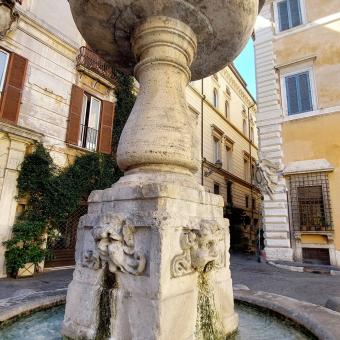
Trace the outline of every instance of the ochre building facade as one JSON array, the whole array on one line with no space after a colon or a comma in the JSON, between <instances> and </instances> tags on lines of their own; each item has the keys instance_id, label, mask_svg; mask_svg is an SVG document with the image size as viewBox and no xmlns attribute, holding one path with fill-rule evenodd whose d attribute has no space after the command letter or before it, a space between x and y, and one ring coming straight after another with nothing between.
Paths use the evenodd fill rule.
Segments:
<instances>
[{"instance_id":1,"label":"ochre building facade","mask_svg":"<svg viewBox=\"0 0 340 340\"><path fill-rule=\"evenodd\" d=\"M276 169L277 180L272 197L266 195L264 202L265 237L267 258L275 260L291 260L340 266L340 182L339 163L340 137L338 131L340 119L340 2L336 0L276 0L266 2L256 25L256 39L255 43L258 99L258 120L260 147L260 158L270 160Z\"/></svg>"}]
</instances>

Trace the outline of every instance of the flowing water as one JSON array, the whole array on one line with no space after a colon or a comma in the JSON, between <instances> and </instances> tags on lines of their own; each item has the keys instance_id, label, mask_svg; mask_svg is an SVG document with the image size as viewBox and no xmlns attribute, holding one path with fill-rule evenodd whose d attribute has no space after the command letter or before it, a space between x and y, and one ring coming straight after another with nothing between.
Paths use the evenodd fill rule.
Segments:
<instances>
[{"instance_id":1,"label":"flowing water","mask_svg":"<svg viewBox=\"0 0 340 340\"><path fill-rule=\"evenodd\" d=\"M254 308L236 304L236 310L240 318L240 324L239 331L235 338L237 340L293 340L312 339L301 332L290 323L269 315L269 313L264 313ZM61 340L60 329L64 314L64 306L58 306L45 311L36 312L30 316L22 318L4 329L0 330L0 340L19 340L23 339L36 340Z\"/></svg>"}]
</instances>

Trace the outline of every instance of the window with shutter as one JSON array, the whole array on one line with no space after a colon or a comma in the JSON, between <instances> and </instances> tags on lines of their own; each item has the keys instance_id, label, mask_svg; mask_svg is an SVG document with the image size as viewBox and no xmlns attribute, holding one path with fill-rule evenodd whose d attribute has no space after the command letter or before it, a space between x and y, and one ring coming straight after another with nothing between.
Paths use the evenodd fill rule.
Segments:
<instances>
[{"instance_id":1,"label":"window with shutter","mask_svg":"<svg viewBox=\"0 0 340 340\"><path fill-rule=\"evenodd\" d=\"M286 92L288 111L288 115L290 115L312 111L313 107L312 95L310 83L310 75L308 71L297 74L288 76L285 79L286 88Z\"/></svg>"},{"instance_id":2,"label":"window with shutter","mask_svg":"<svg viewBox=\"0 0 340 340\"><path fill-rule=\"evenodd\" d=\"M67 136L67 142L74 145L93 151L97 151L108 154L111 154L112 130L113 119L114 113L114 104L110 102L101 100L85 92L80 87L73 85L71 97L69 120Z\"/></svg>"},{"instance_id":3,"label":"window with shutter","mask_svg":"<svg viewBox=\"0 0 340 340\"><path fill-rule=\"evenodd\" d=\"M78 145L89 150L93 151L97 151L99 129L101 108L102 104L101 100L98 99L86 93L83 94L81 117L80 128L79 140Z\"/></svg>"},{"instance_id":4,"label":"window with shutter","mask_svg":"<svg viewBox=\"0 0 340 340\"><path fill-rule=\"evenodd\" d=\"M4 53L0 62L2 66L1 65L2 72L0 71L1 76L2 88L1 96L0 117L2 119L8 121L12 123L17 123L18 119L21 102L22 94L25 82L28 60L18 54L12 53L9 58L5 56L5 53Z\"/></svg>"},{"instance_id":5,"label":"window with shutter","mask_svg":"<svg viewBox=\"0 0 340 340\"><path fill-rule=\"evenodd\" d=\"M9 58L9 53L5 51L0 49L0 95L3 91L5 80L6 74Z\"/></svg>"},{"instance_id":6,"label":"window with shutter","mask_svg":"<svg viewBox=\"0 0 340 340\"><path fill-rule=\"evenodd\" d=\"M114 103L106 101L103 101L103 105L101 119L100 127L99 146L98 151L107 154L111 154L112 150L112 133L114 114Z\"/></svg>"},{"instance_id":7,"label":"window with shutter","mask_svg":"<svg viewBox=\"0 0 340 340\"><path fill-rule=\"evenodd\" d=\"M283 0L278 2L277 7L278 12L279 28L280 31L284 31L302 24L302 16L301 9L300 0Z\"/></svg>"}]
</instances>

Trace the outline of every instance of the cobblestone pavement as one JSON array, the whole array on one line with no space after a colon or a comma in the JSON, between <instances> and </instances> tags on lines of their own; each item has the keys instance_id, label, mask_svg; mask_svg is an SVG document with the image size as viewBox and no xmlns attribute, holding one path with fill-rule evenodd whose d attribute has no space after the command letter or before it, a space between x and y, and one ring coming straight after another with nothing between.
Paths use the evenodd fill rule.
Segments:
<instances>
[{"instance_id":1,"label":"cobblestone pavement","mask_svg":"<svg viewBox=\"0 0 340 340\"><path fill-rule=\"evenodd\" d=\"M252 290L259 291L263 291L283 295L297 299L324 306L329 297L340 297L340 276L333 276L329 275L300 272L294 272L277 268L265 263L258 263L255 256L249 256L245 255L233 254L231 257L231 271L233 280L233 284L244 284Z\"/></svg>"},{"instance_id":2,"label":"cobblestone pavement","mask_svg":"<svg viewBox=\"0 0 340 340\"><path fill-rule=\"evenodd\" d=\"M269 292L287 296L301 300L324 306L329 297L340 297L340 276L335 276L307 273L293 272L286 270L277 268L267 264L257 262L255 256L233 254L231 257L231 270L234 285L239 284L245 285L252 290ZM8 278L0 280L0 313L19 304L23 304L32 300L66 293L67 287L72 278L73 269L62 270L47 272L35 275L33 278L19 279L12 279Z\"/></svg>"},{"instance_id":3,"label":"cobblestone pavement","mask_svg":"<svg viewBox=\"0 0 340 340\"><path fill-rule=\"evenodd\" d=\"M0 314L3 312L12 308L30 301L45 297L50 297L62 294L66 294L67 287L72 278L73 269L69 269L65 270L53 271L38 274L31 278L21 279L4 278L0 280Z\"/></svg>"}]
</instances>

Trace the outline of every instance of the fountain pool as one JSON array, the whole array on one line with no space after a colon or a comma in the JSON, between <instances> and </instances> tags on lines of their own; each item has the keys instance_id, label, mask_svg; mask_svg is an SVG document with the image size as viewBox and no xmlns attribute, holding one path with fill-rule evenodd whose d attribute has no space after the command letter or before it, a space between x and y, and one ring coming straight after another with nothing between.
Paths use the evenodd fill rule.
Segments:
<instances>
[{"instance_id":1,"label":"fountain pool","mask_svg":"<svg viewBox=\"0 0 340 340\"><path fill-rule=\"evenodd\" d=\"M283 320L277 317L261 311L255 308L241 304L236 304L236 310L239 315L240 319L239 331L235 337L238 340L249 340L253 339L264 340L268 339L283 340L298 340L313 339L313 337L305 334L291 322ZM29 339L36 340L57 340L62 339L60 332L61 325L64 315L64 311L65 307L63 305L57 307L51 308L44 311L36 312L29 316L24 317L4 328L0 332L0 339L5 340Z\"/></svg>"}]
</instances>

